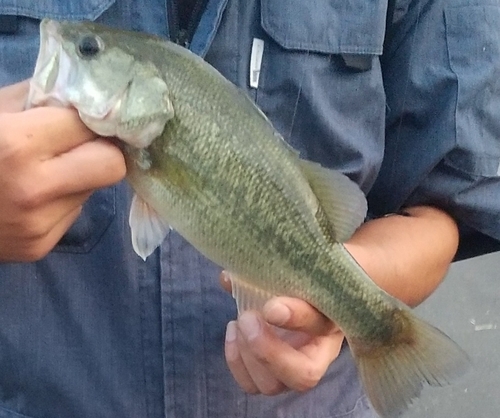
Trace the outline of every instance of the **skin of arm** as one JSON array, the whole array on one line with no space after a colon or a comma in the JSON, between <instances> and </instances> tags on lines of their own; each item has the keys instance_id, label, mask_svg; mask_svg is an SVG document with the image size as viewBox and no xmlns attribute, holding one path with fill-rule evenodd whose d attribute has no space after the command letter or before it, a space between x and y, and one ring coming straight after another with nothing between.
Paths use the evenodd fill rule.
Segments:
<instances>
[{"instance_id":1,"label":"skin of arm","mask_svg":"<svg viewBox=\"0 0 500 418\"><path fill-rule=\"evenodd\" d=\"M347 249L377 284L389 293L413 308L425 300L438 286L444 278L458 248L459 236L456 223L448 214L436 208L425 206L420 206L405 209L409 216L393 215L376 219L362 225L345 245Z\"/></svg>"},{"instance_id":2,"label":"skin of arm","mask_svg":"<svg viewBox=\"0 0 500 418\"><path fill-rule=\"evenodd\" d=\"M26 82L0 89L0 261L33 261L47 254L79 215L82 205L95 189L111 185L125 176L125 165L121 152L108 141L98 138L83 125L73 110L47 107L23 111L28 86ZM229 367L240 386L249 393L277 394L289 389L304 391L315 386L340 351L344 338L340 330L330 321L303 300L278 296L267 303L262 313L246 312L236 321L230 322L227 327L225 353ZM379 286L414 307L428 297L442 280L457 249L458 235L456 224L445 212L429 207L408 208L409 217L396 215L370 221L362 225L345 245L347 249ZM274 325L293 332L278 335L270 325ZM228 281L222 276L223 287L229 288Z\"/></svg>"},{"instance_id":3,"label":"skin of arm","mask_svg":"<svg viewBox=\"0 0 500 418\"><path fill-rule=\"evenodd\" d=\"M339 354L344 338L340 330L330 321L306 302L289 297L277 297L270 300L265 306L262 313L251 311L245 312L235 321L230 322L227 326L225 352L228 365L238 384L247 392L274 395L290 389L300 391L308 390L317 384L331 363ZM369 221L362 225L344 246L376 283L389 293L411 306L416 306L428 297L443 280L458 247L458 229L454 220L447 213L432 207L420 206L407 209L408 216L394 215ZM278 336L271 324L292 331L301 331L300 335L293 332ZM231 287L223 272L220 280L225 288Z\"/></svg>"},{"instance_id":4,"label":"skin of arm","mask_svg":"<svg viewBox=\"0 0 500 418\"><path fill-rule=\"evenodd\" d=\"M80 214L82 206L94 190L111 185L122 179L126 171L123 156L117 147L88 130L80 120L76 111L69 109L48 107L23 110L28 90L28 81L0 89L0 262L34 261L44 257L55 245Z\"/></svg>"}]
</instances>

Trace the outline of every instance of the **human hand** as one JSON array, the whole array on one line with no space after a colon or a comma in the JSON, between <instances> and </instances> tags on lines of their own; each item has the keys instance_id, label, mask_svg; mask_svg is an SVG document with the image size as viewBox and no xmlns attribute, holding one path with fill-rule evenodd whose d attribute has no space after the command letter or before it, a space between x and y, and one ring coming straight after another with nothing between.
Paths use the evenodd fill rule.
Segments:
<instances>
[{"instance_id":1,"label":"human hand","mask_svg":"<svg viewBox=\"0 0 500 418\"><path fill-rule=\"evenodd\" d=\"M84 203L94 190L111 185L124 177L126 170L123 156L118 148L105 139L99 138L81 122L76 111L69 109L48 107L23 110L29 83L24 82L0 89L0 261L32 261L42 258L52 249L78 216Z\"/></svg>"},{"instance_id":2,"label":"human hand","mask_svg":"<svg viewBox=\"0 0 500 418\"><path fill-rule=\"evenodd\" d=\"M0 88L0 113L8 112L8 113L21 111L24 109L29 89L29 80L26 80L22 82Z\"/></svg>"},{"instance_id":3,"label":"human hand","mask_svg":"<svg viewBox=\"0 0 500 418\"><path fill-rule=\"evenodd\" d=\"M302 300L288 297L275 297L266 303L261 313L254 311L245 311L237 320L229 322L226 332L225 353L227 364L234 377L244 391L255 394L275 395L288 390L304 391L313 388L321 379L332 362L339 354L345 336L336 325L310 305ZM221 275L221 283L226 290L230 290L230 281L224 271Z\"/></svg>"}]
</instances>

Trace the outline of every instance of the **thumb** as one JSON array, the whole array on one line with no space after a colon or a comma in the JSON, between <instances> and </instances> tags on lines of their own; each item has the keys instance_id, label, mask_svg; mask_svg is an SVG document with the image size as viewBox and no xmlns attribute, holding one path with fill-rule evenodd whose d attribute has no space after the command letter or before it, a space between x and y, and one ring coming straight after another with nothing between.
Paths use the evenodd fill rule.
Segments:
<instances>
[{"instance_id":1,"label":"thumb","mask_svg":"<svg viewBox=\"0 0 500 418\"><path fill-rule=\"evenodd\" d=\"M302 331L312 335L323 335L338 331L338 327L329 319L308 303L300 299L282 296L273 298L266 303L263 309L263 315L265 320L269 323L273 325L291 330Z\"/></svg>"},{"instance_id":2,"label":"thumb","mask_svg":"<svg viewBox=\"0 0 500 418\"><path fill-rule=\"evenodd\" d=\"M52 158L68 151L84 143L91 141L99 136L87 128L80 119L78 114L74 109L55 107L40 107L26 110L23 112L13 113L9 115L11 126L15 127L17 131L15 133L16 137L25 139L33 148L37 154L45 159Z\"/></svg>"}]
</instances>

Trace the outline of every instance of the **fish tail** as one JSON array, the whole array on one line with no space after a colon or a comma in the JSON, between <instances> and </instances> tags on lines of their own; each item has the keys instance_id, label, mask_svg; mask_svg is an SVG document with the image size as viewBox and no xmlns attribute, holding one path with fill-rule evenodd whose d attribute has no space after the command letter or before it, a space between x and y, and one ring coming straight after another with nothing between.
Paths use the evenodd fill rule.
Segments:
<instances>
[{"instance_id":1,"label":"fish tail","mask_svg":"<svg viewBox=\"0 0 500 418\"><path fill-rule=\"evenodd\" d=\"M380 416L386 418L398 416L409 407L411 403L420 393L425 384L433 386L445 386L465 372L470 363L468 355L453 341L447 336L436 328L416 317L407 310L400 311L402 322L401 332L388 343L368 346L353 339L348 340L366 392L373 406Z\"/></svg>"}]
</instances>

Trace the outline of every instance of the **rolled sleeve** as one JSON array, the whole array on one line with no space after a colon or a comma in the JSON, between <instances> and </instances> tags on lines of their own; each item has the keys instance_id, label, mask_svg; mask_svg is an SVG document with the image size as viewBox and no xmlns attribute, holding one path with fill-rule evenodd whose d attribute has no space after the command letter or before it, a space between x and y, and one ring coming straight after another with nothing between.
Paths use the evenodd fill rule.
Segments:
<instances>
[{"instance_id":1,"label":"rolled sleeve","mask_svg":"<svg viewBox=\"0 0 500 418\"><path fill-rule=\"evenodd\" d=\"M462 257L477 255L499 249L500 231L499 211L500 205L500 5L494 1L463 0L453 1L414 1L402 0L397 3L400 14L396 16L391 38L383 60L388 109L386 133L386 151L381 171L370 196L373 211L377 214L393 211L405 205L426 204L438 206L450 213L458 221L462 234Z\"/></svg>"}]
</instances>

